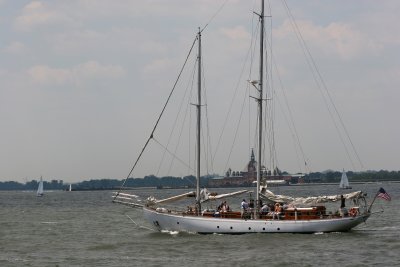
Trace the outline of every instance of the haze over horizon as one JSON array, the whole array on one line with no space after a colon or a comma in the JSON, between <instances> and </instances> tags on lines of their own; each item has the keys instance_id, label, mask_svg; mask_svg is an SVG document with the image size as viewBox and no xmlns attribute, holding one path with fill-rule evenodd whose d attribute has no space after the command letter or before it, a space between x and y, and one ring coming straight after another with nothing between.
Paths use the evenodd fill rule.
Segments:
<instances>
[{"instance_id":1,"label":"haze over horizon","mask_svg":"<svg viewBox=\"0 0 400 267\"><path fill-rule=\"evenodd\" d=\"M22 1L0 0L0 31L2 38L0 45L0 128L0 181L20 181L38 179L41 175L46 180L55 179L73 182L101 178L124 179L143 146L171 89L199 27L204 27L226 1L224 6L203 32L203 48L210 126L218 135L228 109L252 36L252 11L259 11L259 1L220 0L122 1ZM400 2L395 0L373 1L302 1L286 0L340 114L364 167L349 163L341 142L330 119L295 36L281 1L272 1L267 13L272 14L272 38L274 55L309 166L313 172L328 170L399 170L400 148L400 127L398 116L400 112L400 41L399 24ZM228 166L235 170L242 170L248 161L253 144L247 138L231 151L229 145L220 147L210 173L224 174ZM279 168L294 173L299 171L298 160L294 158L291 134L283 128L283 123L277 122L276 133ZM191 175L187 166L171 165L169 172L158 173L159 165L148 159L159 158L163 152L153 143L132 176L141 177L152 174L178 176ZM157 140L168 140L168 134L161 131ZM223 139L230 140L234 138L234 130ZM160 126L172 124L171 119ZM225 158L231 153L229 163ZM273 84L279 85L276 77Z\"/></svg>"}]
</instances>

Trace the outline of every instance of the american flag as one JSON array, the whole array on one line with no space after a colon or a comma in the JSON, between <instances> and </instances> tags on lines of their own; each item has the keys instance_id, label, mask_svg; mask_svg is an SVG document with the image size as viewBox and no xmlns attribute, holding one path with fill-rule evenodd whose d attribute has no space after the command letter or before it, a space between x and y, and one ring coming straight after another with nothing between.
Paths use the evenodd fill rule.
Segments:
<instances>
[{"instance_id":1,"label":"american flag","mask_svg":"<svg viewBox=\"0 0 400 267\"><path fill-rule=\"evenodd\" d=\"M390 201L391 199L390 195L382 188L380 188L377 194L377 197L381 198L385 200Z\"/></svg>"}]
</instances>

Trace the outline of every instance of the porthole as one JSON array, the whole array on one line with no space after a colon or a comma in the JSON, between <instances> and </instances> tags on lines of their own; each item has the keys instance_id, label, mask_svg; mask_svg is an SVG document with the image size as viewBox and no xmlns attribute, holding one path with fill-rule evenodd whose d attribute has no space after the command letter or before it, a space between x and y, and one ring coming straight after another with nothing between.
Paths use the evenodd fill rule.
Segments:
<instances>
[{"instance_id":1,"label":"porthole","mask_svg":"<svg viewBox=\"0 0 400 267\"><path fill-rule=\"evenodd\" d=\"M233 229L232 225L230 228L231 229Z\"/></svg>"},{"instance_id":2,"label":"porthole","mask_svg":"<svg viewBox=\"0 0 400 267\"><path fill-rule=\"evenodd\" d=\"M251 227L249 227L248 230L251 230Z\"/></svg>"},{"instance_id":3,"label":"porthole","mask_svg":"<svg viewBox=\"0 0 400 267\"><path fill-rule=\"evenodd\" d=\"M265 228L263 228L263 231L265 231Z\"/></svg>"},{"instance_id":4,"label":"porthole","mask_svg":"<svg viewBox=\"0 0 400 267\"><path fill-rule=\"evenodd\" d=\"M278 232L280 229L281 228L277 228Z\"/></svg>"},{"instance_id":5,"label":"porthole","mask_svg":"<svg viewBox=\"0 0 400 267\"><path fill-rule=\"evenodd\" d=\"M179 222L176 223L179 224Z\"/></svg>"},{"instance_id":6,"label":"porthole","mask_svg":"<svg viewBox=\"0 0 400 267\"><path fill-rule=\"evenodd\" d=\"M217 226L218 229L221 227Z\"/></svg>"}]
</instances>

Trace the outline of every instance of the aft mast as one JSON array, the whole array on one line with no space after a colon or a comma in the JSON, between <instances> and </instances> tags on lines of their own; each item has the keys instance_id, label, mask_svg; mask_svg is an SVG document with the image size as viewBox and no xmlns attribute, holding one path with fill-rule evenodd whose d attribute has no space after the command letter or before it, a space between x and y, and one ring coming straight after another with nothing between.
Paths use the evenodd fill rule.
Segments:
<instances>
[{"instance_id":1,"label":"aft mast","mask_svg":"<svg viewBox=\"0 0 400 267\"><path fill-rule=\"evenodd\" d=\"M258 131L259 129L258 136L258 153L257 176L257 185L256 200L256 204L257 210L261 209L260 208L260 189L261 175L262 153L262 131L263 111L262 113L263 105L263 52L264 30L264 0L261 0L261 15L259 15L260 19L260 59L258 88L259 94L259 98L257 99L258 103Z\"/></svg>"},{"instance_id":2,"label":"aft mast","mask_svg":"<svg viewBox=\"0 0 400 267\"><path fill-rule=\"evenodd\" d=\"M197 141L197 162L196 183L196 201L197 211L199 212L201 211L200 194L200 151L201 143L200 145L201 133L201 32L199 27L198 38L198 95L197 114L197 137L196 135Z\"/></svg>"}]
</instances>

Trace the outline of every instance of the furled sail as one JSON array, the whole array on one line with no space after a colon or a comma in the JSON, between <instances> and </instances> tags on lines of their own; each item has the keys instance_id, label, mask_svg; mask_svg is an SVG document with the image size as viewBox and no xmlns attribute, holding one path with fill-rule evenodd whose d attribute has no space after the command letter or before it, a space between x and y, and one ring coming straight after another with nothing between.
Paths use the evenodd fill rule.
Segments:
<instances>
[{"instance_id":1,"label":"furled sail","mask_svg":"<svg viewBox=\"0 0 400 267\"><path fill-rule=\"evenodd\" d=\"M319 203L333 202L340 201L341 195L320 196L312 197L293 197L282 195L277 195L263 187L261 191L261 196L263 196L263 199L272 202L276 202L289 204L296 205L311 205ZM362 198L366 195L361 191L358 191L342 195L344 198L349 200Z\"/></svg>"},{"instance_id":2,"label":"furled sail","mask_svg":"<svg viewBox=\"0 0 400 267\"><path fill-rule=\"evenodd\" d=\"M190 192L189 192L175 196L160 200L157 200L157 199L153 197L149 197L147 200L147 205L152 206L156 204L165 203L180 200L184 198L186 198L195 195L195 193L196 192L192 191Z\"/></svg>"},{"instance_id":3,"label":"furled sail","mask_svg":"<svg viewBox=\"0 0 400 267\"><path fill-rule=\"evenodd\" d=\"M223 198L230 197L238 195L249 192L248 190L241 190L229 193L223 194L213 194L209 192L205 187L200 193L201 198L201 202L205 202L211 200L215 200Z\"/></svg>"}]
</instances>

